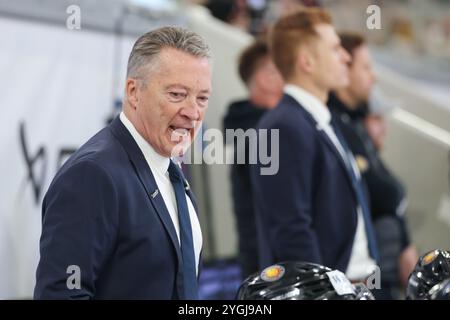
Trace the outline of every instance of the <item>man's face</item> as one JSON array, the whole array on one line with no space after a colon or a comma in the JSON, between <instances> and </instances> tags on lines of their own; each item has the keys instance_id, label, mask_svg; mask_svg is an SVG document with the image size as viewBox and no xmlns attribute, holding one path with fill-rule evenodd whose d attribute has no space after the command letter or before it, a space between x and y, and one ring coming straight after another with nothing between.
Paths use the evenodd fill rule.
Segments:
<instances>
[{"instance_id":1,"label":"man's face","mask_svg":"<svg viewBox=\"0 0 450 320\"><path fill-rule=\"evenodd\" d=\"M139 131L155 150L160 154L167 157L180 155L185 152L193 140L200 127L206 110L211 89L211 68L207 58L199 58L175 49L168 48L161 51L155 68L151 70L145 86L138 86L136 93L137 102L136 109Z\"/></svg>"},{"instance_id":2,"label":"man's face","mask_svg":"<svg viewBox=\"0 0 450 320\"><path fill-rule=\"evenodd\" d=\"M316 30L319 36L317 39L312 41L313 51L314 52L313 56L312 73L315 83L322 89L328 91L337 89L348 85L349 81L347 64L350 60L350 57L340 44L340 40L332 25L326 24L320 24L316 26Z\"/></svg>"},{"instance_id":3,"label":"man's face","mask_svg":"<svg viewBox=\"0 0 450 320\"><path fill-rule=\"evenodd\" d=\"M266 93L273 95L277 95L281 98L283 91L284 82L282 77L280 73L276 67L274 63L270 57L265 57L262 61L260 66L258 67L253 76L253 81L257 82L259 87Z\"/></svg>"},{"instance_id":4,"label":"man's face","mask_svg":"<svg viewBox=\"0 0 450 320\"><path fill-rule=\"evenodd\" d=\"M370 93L372 89L375 82L375 76L373 72L372 67L371 60L368 48L366 45L362 45L354 50L352 63L349 69L349 77L350 81L349 88L352 94L360 103L368 101Z\"/></svg>"}]
</instances>

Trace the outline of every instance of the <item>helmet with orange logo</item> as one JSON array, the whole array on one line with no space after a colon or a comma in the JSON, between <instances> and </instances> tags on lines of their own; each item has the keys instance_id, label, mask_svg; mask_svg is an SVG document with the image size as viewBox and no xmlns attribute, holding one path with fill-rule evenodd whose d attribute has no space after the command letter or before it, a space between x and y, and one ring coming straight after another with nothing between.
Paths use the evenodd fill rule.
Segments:
<instances>
[{"instance_id":1,"label":"helmet with orange logo","mask_svg":"<svg viewBox=\"0 0 450 320\"><path fill-rule=\"evenodd\" d=\"M440 295L445 294L445 290L449 287L447 283L450 278L450 252L438 249L429 252L420 257L413 272L409 276L406 294L407 299L416 300L424 300L435 299Z\"/></svg>"},{"instance_id":2,"label":"helmet with orange logo","mask_svg":"<svg viewBox=\"0 0 450 320\"><path fill-rule=\"evenodd\" d=\"M255 274L247 278L241 285L238 292L237 299L242 300L374 300L373 296L366 286L362 284L355 286L350 283L343 273L317 264L305 262L281 262L266 268L261 272Z\"/></svg>"}]
</instances>

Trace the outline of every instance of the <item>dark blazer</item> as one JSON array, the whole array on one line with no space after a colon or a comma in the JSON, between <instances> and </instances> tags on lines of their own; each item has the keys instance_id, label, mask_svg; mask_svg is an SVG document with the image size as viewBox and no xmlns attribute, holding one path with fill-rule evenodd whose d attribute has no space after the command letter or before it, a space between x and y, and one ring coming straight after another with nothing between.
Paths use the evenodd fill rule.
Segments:
<instances>
[{"instance_id":1,"label":"dark blazer","mask_svg":"<svg viewBox=\"0 0 450 320\"><path fill-rule=\"evenodd\" d=\"M398 263L401 252L411 244L407 226L407 221L400 209L406 196L406 191L402 184L390 171L383 161L364 125L364 120L368 113L364 111L368 108L366 103L354 109L350 109L334 94L330 94L328 105L334 116L352 152L355 156L366 160L367 164L361 171L363 180L366 182L368 193L370 197L370 207L380 255L379 265L382 272L381 277L382 288L386 289L391 286L400 287L398 273Z\"/></svg>"},{"instance_id":2,"label":"dark blazer","mask_svg":"<svg viewBox=\"0 0 450 320\"><path fill-rule=\"evenodd\" d=\"M361 171L362 177L366 183L370 200L370 206L372 218L375 222L379 219L388 216L393 217L398 220L402 232L401 237L401 244L402 250L410 245L410 241L405 219L403 212L398 212L406 196L406 191L404 186L386 166L374 144L363 122L368 113L363 111L368 107L362 105L355 110L351 110L334 94L330 94L329 98L328 105L346 140L350 149L355 156L359 156L367 161L367 166ZM392 252L391 248L386 249Z\"/></svg>"},{"instance_id":3,"label":"dark blazer","mask_svg":"<svg viewBox=\"0 0 450 320\"><path fill-rule=\"evenodd\" d=\"M100 131L78 150L63 166L56 175L47 192L42 205L43 221L40 248L41 257L37 270L34 297L40 299L183 299L183 290L181 253L175 229L160 193L155 194L157 186L151 171L140 149L129 132L117 116L110 125ZM78 266L81 274L81 289L68 289L67 279L73 274L66 269L72 265ZM191 193L187 191L196 209L196 205Z\"/></svg>"},{"instance_id":4,"label":"dark blazer","mask_svg":"<svg viewBox=\"0 0 450 320\"><path fill-rule=\"evenodd\" d=\"M325 132L317 128L317 123L312 117L298 102L288 95L284 95L278 106L264 115L259 124L260 129L279 129L279 172L274 175L260 175L261 164L252 166L252 180L258 227L260 262L261 267L287 260L315 262L345 272L349 262L357 224L357 200L348 174L341 156Z\"/></svg>"}]
</instances>

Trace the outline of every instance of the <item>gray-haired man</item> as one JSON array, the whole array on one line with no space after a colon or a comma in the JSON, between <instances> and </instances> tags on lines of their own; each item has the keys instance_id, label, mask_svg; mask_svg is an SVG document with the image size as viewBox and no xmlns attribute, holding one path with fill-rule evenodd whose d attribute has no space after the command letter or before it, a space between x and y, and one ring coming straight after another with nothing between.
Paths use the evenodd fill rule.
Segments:
<instances>
[{"instance_id":1,"label":"gray-haired man","mask_svg":"<svg viewBox=\"0 0 450 320\"><path fill-rule=\"evenodd\" d=\"M126 299L198 299L197 280L202 238L195 202L180 169L169 158L184 152L199 128L208 104L211 87L211 71L208 47L197 34L177 27L165 27L150 32L140 37L135 44L129 58L123 111L112 123L94 136L71 157L56 175L43 201L43 225L40 246L41 259L38 266L35 298Z\"/></svg>"}]
</instances>

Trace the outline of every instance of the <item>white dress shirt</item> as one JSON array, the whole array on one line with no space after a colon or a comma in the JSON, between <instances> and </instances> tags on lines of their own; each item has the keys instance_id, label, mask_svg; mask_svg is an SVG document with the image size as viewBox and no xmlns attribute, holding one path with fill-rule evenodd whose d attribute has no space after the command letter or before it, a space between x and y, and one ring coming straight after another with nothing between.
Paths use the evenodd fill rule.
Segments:
<instances>
[{"instance_id":1,"label":"white dress shirt","mask_svg":"<svg viewBox=\"0 0 450 320\"><path fill-rule=\"evenodd\" d=\"M330 122L331 120L331 114L328 108L317 98L310 93L299 87L288 83L284 88L284 92L292 97L303 106L306 111L314 118L317 123L317 129L324 131L338 151L345 163L350 164L358 178L361 178L360 173L356 165L356 161L351 153L346 154L345 150L339 141ZM373 272L373 268L376 264L374 260L370 257L364 220L361 207L358 204L357 211L357 226L349 263L346 272L347 277L351 280L357 280L365 278Z\"/></svg>"},{"instance_id":2,"label":"white dress shirt","mask_svg":"<svg viewBox=\"0 0 450 320\"><path fill-rule=\"evenodd\" d=\"M136 142L143 154L155 179L156 184L165 204L176 231L179 244L180 242L180 231L176 198L173 186L169 178L168 170L170 162L170 158L164 157L157 153L154 149L137 131L134 126L122 111L120 114L120 120L128 130ZM189 212L192 231L194 248L197 274L198 274L199 257L202 247L202 234L198 218L195 209L189 196L186 193L186 199Z\"/></svg>"}]
</instances>

